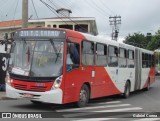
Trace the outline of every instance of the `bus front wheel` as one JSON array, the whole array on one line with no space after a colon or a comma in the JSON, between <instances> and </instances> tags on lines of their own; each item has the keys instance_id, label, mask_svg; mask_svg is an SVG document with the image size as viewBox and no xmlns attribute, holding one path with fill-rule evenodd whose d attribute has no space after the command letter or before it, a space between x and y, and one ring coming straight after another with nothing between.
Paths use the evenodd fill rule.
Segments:
<instances>
[{"instance_id":1,"label":"bus front wheel","mask_svg":"<svg viewBox=\"0 0 160 121\"><path fill-rule=\"evenodd\" d=\"M77 104L78 107L82 107L86 106L89 100L89 89L87 85L83 85L80 92L79 97L79 102L78 100Z\"/></svg>"},{"instance_id":2,"label":"bus front wheel","mask_svg":"<svg viewBox=\"0 0 160 121\"><path fill-rule=\"evenodd\" d=\"M33 100L30 100L33 104L38 105L43 103L38 101Z\"/></svg>"}]
</instances>

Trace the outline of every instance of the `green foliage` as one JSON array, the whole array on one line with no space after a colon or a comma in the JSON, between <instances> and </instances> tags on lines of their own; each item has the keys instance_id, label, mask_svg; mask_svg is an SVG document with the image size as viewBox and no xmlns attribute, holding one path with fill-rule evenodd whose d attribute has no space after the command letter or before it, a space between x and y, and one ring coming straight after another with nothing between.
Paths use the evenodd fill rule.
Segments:
<instances>
[{"instance_id":1,"label":"green foliage","mask_svg":"<svg viewBox=\"0 0 160 121\"><path fill-rule=\"evenodd\" d=\"M135 46L146 49L154 51L155 50L157 50L154 55L155 57L155 63L159 65L157 66L160 67L160 30L159 30L154 34L156 35L148 36L143 35L145 34L139 33L135 33L132 35L129 34L125 39L124 43Z\"/></svg>"},{"instance_id":2,"label":"green foliage","mask_svg":"<svg viewBox=\"0 0 160 121\"><path fill-rule=\"evenodd\" d=\"M138 47L142 48L146 48L148 44L149 40L144 34L140 33L135 33L132 35L129 34L125 39L124 43Z\"/></svg>"},{"instance_id":3,"label":"green foliage","mask_svg":"<svg viewBox=\"0 0 160 121\"><path fill-rule=\"evenodd\" d=\"M152 50L156 50L156 49L160 48L160 31L159 29L153 37L152 35L152 38L150 42L148 44L146 49Z\"/></svg>"},{"instance_id":4,"label":"green foliage","mask_svg":"<svg viewBox=\"0 0 160 121\"><path fill-rule=\"evenodd\" d=\"M159 30L154 34L156 35L148 36L143 35L145 34L139 33L135 33L132 35L129 34L126 38L125 37L124 43L128 44L142 48L150 50L155 50L159 48L160 48L160 30Z\"/></svg>"}]
</instances>

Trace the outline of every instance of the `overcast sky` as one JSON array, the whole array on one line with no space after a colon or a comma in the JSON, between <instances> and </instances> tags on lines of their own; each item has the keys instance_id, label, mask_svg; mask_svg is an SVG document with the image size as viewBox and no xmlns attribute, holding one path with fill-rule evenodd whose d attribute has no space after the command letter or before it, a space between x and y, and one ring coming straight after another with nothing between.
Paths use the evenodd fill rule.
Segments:
<instances>
[{"instance_id":1,"label":"overcast sky","mask_svg":"<svg viewBox=\"0 0 160 121\"><path fill-rule=\"evenodd\" d=\"M139 32L146 34L147 32L151 32L153 34L159 29L160 25L160 0L51 0L54 4L54 5L49 2L49 0L43 0L52 6L56 9L63 8L71 9L73 13L72 12L71 16L77 17L95 17L97 23L98 29L99 34L101 35L110 36L111 32L111 28L109 25L109 16L121 15L122 19L122 23L120 26L120 30L119 37L121 38L126 36L130 33ZM0 0L0 21L3 21L15 19L21 19L21 16L22 0L4 0ZM35 4L35 7L38 13L38 17L41 18L51 17L55 17L55 13L54 15L45 5L40 2L40 0L33 0ZM33 18L37 18L34 10L32 4L31 0L29 0L29 16L33 14ZM17 1L18 1L18 7L17 5Z\"/></svg>"}]
</instances>

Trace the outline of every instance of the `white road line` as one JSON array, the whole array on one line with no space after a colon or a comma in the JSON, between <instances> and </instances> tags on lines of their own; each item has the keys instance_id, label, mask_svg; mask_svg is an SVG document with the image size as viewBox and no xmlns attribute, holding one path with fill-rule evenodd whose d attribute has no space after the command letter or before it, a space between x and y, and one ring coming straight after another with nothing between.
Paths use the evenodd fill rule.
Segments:
<instances>
[{"instance_id":1,"label":"white road line","mask_svg":"<svg viewBox=\"0 0 160 121\"><path fill-rule=\"evenodd\" d=\"M118 105L113 105L99 106L90 107L78 108L69 109L59 110L55 111L57 112L61 112L74 111L78 111L90 109L94 109L105 108L116 107L129 106L132 104L120 104Z\"/></svg>"},{"instance_id":2,"label":"white road line","mask_svg":"<svg viewBox=\"0 0 160 121\"><path fill-rule=\"evenodd\" d=\"M160 120L160 118L145 118L141 119L133 120L134 121L155 121Z\"/></svg>"},{"instance_id":3,"label":"white road line","mask_svg":"<svg viewBox=\"0 0 160 121\"><path fill-rule=\"evenodd\" d=\"M71 121L100 121L113 120L118 118L91 118L90 119L86 119L74 120Z\"/></svg>"},{"instance_id":4,"label":"white road line","mask_svg":"<svg viewBox=\"0 0 160 121\"><path fill-rule=\"evenodd\" d=\"M106 102L107 104L116 103L120 103L122 101L109 101L111 102Z\"/></svg>"},{"instance_id":5,"label":"white road line","mask_svg":"<svg viewBox=\"0 0 160 121\"><path fill-rule=\"evenodd\" d=\"M121 103L121 101L112 101L108 102L96 103L89 104L89 105L102 104L110 104Z\"/></svg>"},{"instance_id":6,"label":"white road line","mask_svg":"<svg viewBox=\"0 0 160 121\"><path fill-rule=\"evenodd\" d=\"M106 110L92 111L90 112L119 112L123 111L136 110L141 110L143 108L137 107L134 107L130 108L126 108L116 109Z\"/></svg>"}]
</instances>

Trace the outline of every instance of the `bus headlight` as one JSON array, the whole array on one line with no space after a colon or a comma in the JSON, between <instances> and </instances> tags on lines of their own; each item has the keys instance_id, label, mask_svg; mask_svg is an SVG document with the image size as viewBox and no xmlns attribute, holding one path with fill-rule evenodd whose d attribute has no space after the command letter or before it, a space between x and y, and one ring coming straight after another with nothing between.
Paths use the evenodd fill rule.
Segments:
<instances>
[{"instance_id":1,"label":"bus headlight","mask_svg":"<svg viewBox=\"0 0 160 121\"><path fill-rule=\"evenodd\" d=\"M59 88L61 84L62 80L62 76L61 76L57 78L54 83L51 89L51 90Z\"/></svg>"},{"instance_id":2,"label":"bus headlight","mask_svg":"<svg viewBox=\"0 0 160 121\"><path fill-rule=\"evenodd\" d=\"M10 78L9 73L6 74L5 82L9 85L11 85L11 84L13 81L14 80Z\"/></svg>"}]
</instances>

